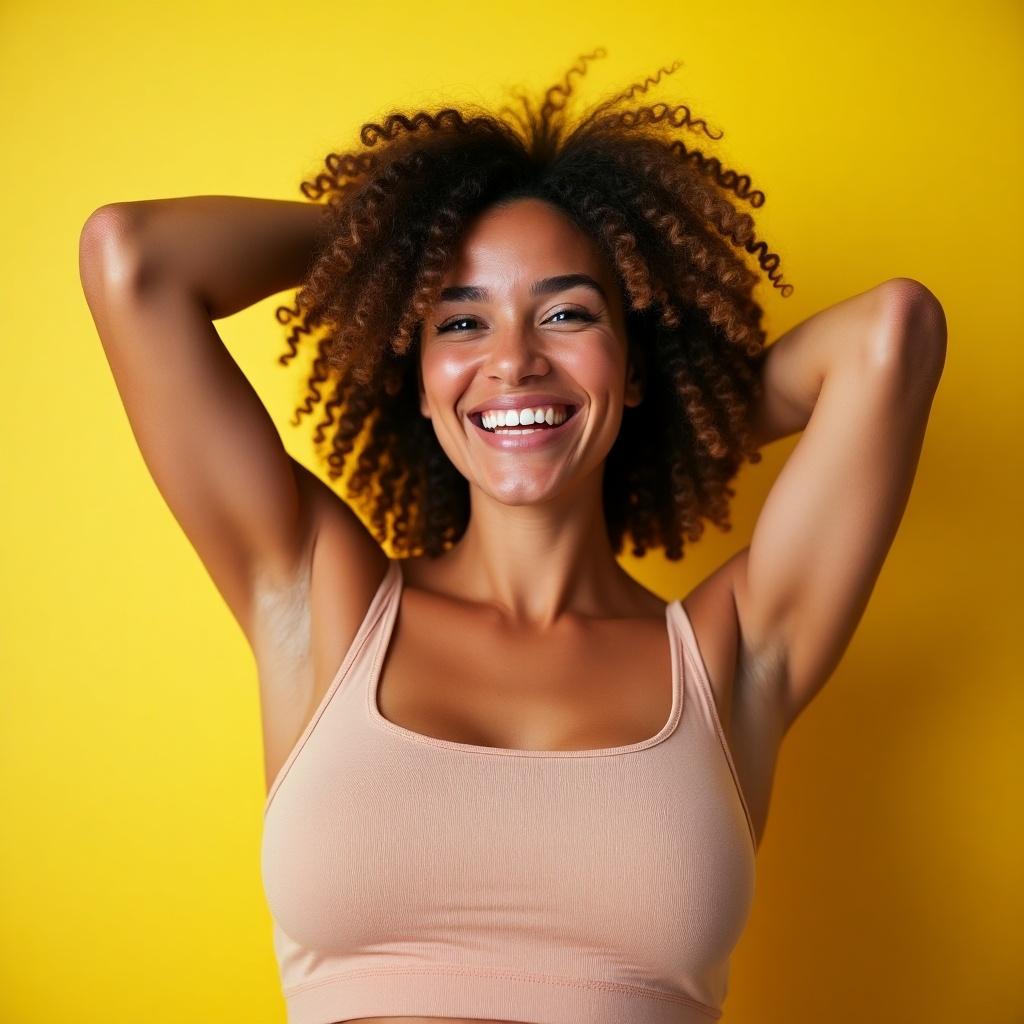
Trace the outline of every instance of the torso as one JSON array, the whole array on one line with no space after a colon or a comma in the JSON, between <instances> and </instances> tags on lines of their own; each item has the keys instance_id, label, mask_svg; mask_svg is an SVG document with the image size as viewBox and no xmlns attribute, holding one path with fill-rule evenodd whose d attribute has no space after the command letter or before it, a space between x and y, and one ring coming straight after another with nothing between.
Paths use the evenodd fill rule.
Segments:
<instances>
[{"instance_id":1,"label":"torso","mask_svg":"<svg viewBox=\"0 0 1024 1024\"><path fill-rule=\"evenodd\" d=\"M415 732L456 742L510 748L583 749L633 744L659 733L671 710L671 665L664 602L636 584L634 614L608 619L578 619L555 626L545 637L503 628L495 611L452 599L430 588L432 566L424 558L402 560L403 584L398 619L382 666L378 688L378 707L384 718ZM250 639L260 672L266 782L268 789L327 690L360 623L338 572L326 568L343 564L321 528L309 577L285 593L264 596ZM760 842L781 734L773 713L740 687L741 681L759 675L743 661L726 563L683 600L708 671L723 728ZM486 1024L465 1018L359 1017L360 1024ZM379 572L368 572L362 611L370 605L372 581L381 582L387 562L381 554ZM342 629L336 612L348 601L353 609ZM305 628L305 644L295 638Z\"/></svg>"}]
</instances>

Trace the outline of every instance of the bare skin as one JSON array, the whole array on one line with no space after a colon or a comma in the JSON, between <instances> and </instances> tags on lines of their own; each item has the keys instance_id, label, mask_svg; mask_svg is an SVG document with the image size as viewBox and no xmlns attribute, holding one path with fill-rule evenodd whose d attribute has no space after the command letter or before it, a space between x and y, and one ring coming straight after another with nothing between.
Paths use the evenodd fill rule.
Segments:
<instances>
[{"instance_id":1,"label":"bare skin","mask_svg":"<svg viewBox=\"0 0 1024 1024\"><path fill-rule=\"evenodd\" d=\"M486 213L467 233L445 284L486 287L488 299L441 303L427 320L421 362L421 404L447 454L471 484L472 516L466 536L440 559L407 559L399 620L382 670L378 704L384 717L413 731L457 742L530 749L583 749L635 743L658 732L668 716L670 695L664 603L627 575L608 548L601 518L600 471L627 404L643 400L643 378L630 359L614 277L589 239L547 204L527 199ZM284 452L268 415L220 344L207 313L224 315L297 281L316 225L306 205L204 197L109 207L82 232L82 283L136 438L154 478L252 645L259 671L268 790L325 693L388 566L383 552L341 498ZM772 487L748 543L684 597L759 840L763 834L776 758L784 734L830 676L853 635L905 509L945 351L945 324L938 301L922 285L899 277L829 307L792 328L772 345L765 367L766 394L751 420L761 443L804 431ZM484 445L464 413L483 400L530 391L552 391L579 399L581 418L564 440L529 453L501 452ZM583 285L535 297L531 282L570 272L588 274L604 287L604 298ZM363 1024L483 1024L467 1018L361 1017ZM593 322L563 315L572 309L590 312Z\"/></svg>"}]
</instances>

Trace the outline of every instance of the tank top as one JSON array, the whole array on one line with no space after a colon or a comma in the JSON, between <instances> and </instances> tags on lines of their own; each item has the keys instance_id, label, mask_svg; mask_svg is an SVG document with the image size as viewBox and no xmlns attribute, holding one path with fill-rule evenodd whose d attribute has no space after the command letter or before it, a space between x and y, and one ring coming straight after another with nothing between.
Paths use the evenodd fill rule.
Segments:
<instances>
[{"instance_id":1,"label":"tank top","mask_svg":"<svg viewBox=\"0 0 1024 1024\"><path fill-rule=\"evenodd\" d=\"M754 893L756 838L688 616L680 599L665 606L672 665L671 715L656 735L629 745L591 750L543 751L480 746L428 737L392 723L380 713L375 694L399 607L403 578L398 560L392 560L335 677L271 786L264 809L261 872L289 1024L325 1024L372 1016L448 1016L552 1024L687 1024L718 1019L727 990L730 955L745 926Z\"/></svg>"}]
</instances>

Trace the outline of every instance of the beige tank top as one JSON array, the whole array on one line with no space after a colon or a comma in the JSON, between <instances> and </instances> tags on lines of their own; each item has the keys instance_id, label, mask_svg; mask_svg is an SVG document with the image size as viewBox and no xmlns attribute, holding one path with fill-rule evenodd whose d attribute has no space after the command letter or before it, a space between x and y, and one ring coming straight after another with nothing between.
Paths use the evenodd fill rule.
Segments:
<instances>
[{"instance_id":1,"label":"beige tank top","mask_svg":"<svg viewBox=\"0 0 1024 1024\"><path fill-rule=\"evenodd\" d=\"M265 806L261 867L289 1024L324 1024L371 1016L448 1016L556 1024L687 1024L718 1019L727 992L729 959L748 918L754 892L756 839L692 627L680 599L666 606L666 627L672 654L672 709L660 732L646 740L620 747L567 751L518 750L457 743L415 733L382 718L375 693L400 602L403 573L393 560L335 677L271 787Z\"/></svg>"}]
</instances>

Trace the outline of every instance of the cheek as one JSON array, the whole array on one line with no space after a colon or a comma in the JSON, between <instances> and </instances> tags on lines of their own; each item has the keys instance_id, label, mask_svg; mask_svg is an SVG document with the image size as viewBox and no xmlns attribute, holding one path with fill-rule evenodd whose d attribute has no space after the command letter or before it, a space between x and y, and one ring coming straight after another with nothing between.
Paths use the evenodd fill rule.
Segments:
<instances>
[{"instance_id":1,"label":"cheek","mask_svg":"<svg viewBox=\"0 0 1024 1024\"><path fill-rule=\"evenodd\" d=\"M472 367L467 360L452 352L428 351L422 357L420 368L421 387L434 406L453 407L472 379Z\"/></svg>"},{"instance_id":2,"label":"cheek","mask_svg":"<svg viewBox=\"0 0 1024 1024\"><path fill-rule=\"evenodd\" d=\"M574 351L567 351L559 362L563 371L574 379L577 383L596 397L602 394L616 394L622 390L625 371L624 355L616 348L596 345L597 346L583 346Z\"/></svg>"}]
</instances>

